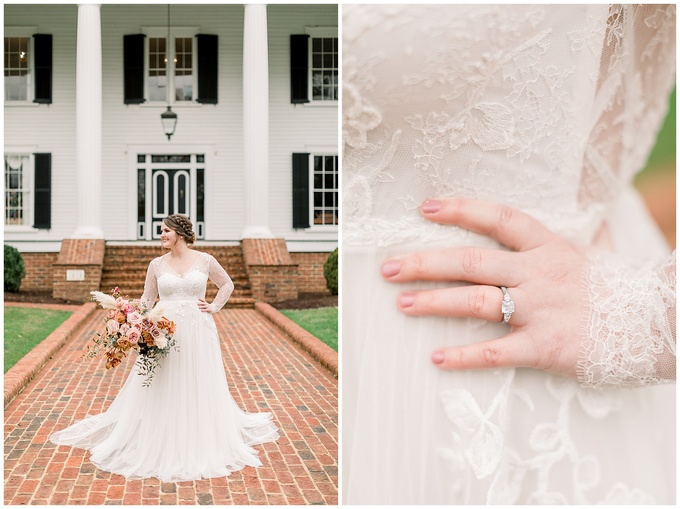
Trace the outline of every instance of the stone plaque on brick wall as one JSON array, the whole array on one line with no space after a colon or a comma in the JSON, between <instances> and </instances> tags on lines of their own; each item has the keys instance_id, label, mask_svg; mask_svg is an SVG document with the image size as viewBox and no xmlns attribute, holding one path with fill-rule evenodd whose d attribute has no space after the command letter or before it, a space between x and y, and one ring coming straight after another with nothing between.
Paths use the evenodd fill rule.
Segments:
<instances>
[{"instance_id":1,"label":"stone plaque on brick wall","mask_svg":"<svg viewBox=\"0 0 680 509\"><path fill-rule=\"evenodd\" d=\"M85 277L85 271L81 269L77 270L67 270L66 279L68 281L84 281Z\"/></svg>"}]
</instances>

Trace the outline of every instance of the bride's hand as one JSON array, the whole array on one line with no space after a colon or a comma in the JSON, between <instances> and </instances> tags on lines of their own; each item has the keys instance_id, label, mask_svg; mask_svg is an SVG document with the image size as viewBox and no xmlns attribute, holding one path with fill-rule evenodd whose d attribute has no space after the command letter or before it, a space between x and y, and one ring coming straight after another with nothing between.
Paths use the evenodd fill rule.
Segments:
<instances>
[{"instance_id":1,"label":"bride's hand","mask_svg":"<svg viewBox=\"0 0 680 509\"><path fill-rule=\"evenodd\" d=\"M432 363L446 369L472 369L502 367L532 367L576 379L584 322L588 307L587 296L583 290L587 259L585 250L551 232L540 223L526 214L506 206L474 200L456 198L426 201L421 207L421 212L426 219L442 224L455 225L492 237L513 251L469 247L449 248L420 252L388 260L382 264L382 274L389 282L430 281L466 281L473 285L425 291L402 293L398 299L399 309L410 316L429 315L481 318L493 322L503 322L502 310L503 293L500 286L506 287L516 307L509 320L509 333L500 338L459 347L441 348L432 354Z\"/></svg>"},{"instance_id":2,"label":"bride's hand","mask_svg":"<svg viewBox=\"0 0 680 509\"><path fill-rule=\"evenodd\" d=\"M203 299L199 299L198 304L199 310L202 312L206 312L212 314L214 313L214 309L211 303L209 303Z\"/></svg>"}]
</instances>

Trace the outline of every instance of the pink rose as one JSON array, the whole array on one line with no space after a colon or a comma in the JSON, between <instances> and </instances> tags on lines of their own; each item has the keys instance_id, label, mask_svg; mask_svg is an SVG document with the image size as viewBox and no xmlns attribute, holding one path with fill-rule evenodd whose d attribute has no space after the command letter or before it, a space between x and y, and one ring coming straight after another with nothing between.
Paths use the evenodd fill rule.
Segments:
<instances>
[{"instance_id":1,"label":"pink rose","mask_svg":"<svg viewBox=\"0 0 680 509\"><path fill-rule=\"evenodd\" d=\"M131 329L127 331L126 336L131 343L137 343L140 337L140 332L135 328L129 328Z\"/></svg>"},{"instance_id":2,"label":"pink rose","mask_svg":"<svg viewBox=\"0 0 680 509\"><path fill-rule=\"evenodd\" d=\"M127 303L122 297L118 297L115 302L116 306L118 309L122 309Z\"/></svg>"},{"instance_id":3,"label":"pink rose","mask_svg":"<svg viewBox=\"0 0 680 509\"><path fill-rule=\"evenodd\" d=\"M142 315L137 311L133 311L127 315L127 320L129 323L134 325L141 324L142 320Z\"/></svg>"},{"instance_id":4,"label":"pink rose","mask_svg":"<svg viewBox=\"0 0 680 509\"><path fill-rule=\"evenodd\" d=\"M131 305L127 304L129 305L125 306L123 310L126 315L127 315L135 311L135 308Z\"/></svg>"},{"instance_id":5,"label":"pink rose","mask_svg":"<svg viewBox=\"0 0 680 509\"><path fill-rule=\"evenodd\" d=\"M107 314L106 317L107 319L111 319L115 318L116 314L116 310L114 309L110 309Z\"/></svg>"},{"instance_id":6,"label":"pink rose","mask_svg":"<svg viewBox=\"0 0 680 509\"><path fill-rule=\"evenodd\" d=\"M154 338L156 341L163 333L157 328L152 328L150 331L151 334Z\"/></svg>"},{"instance_id":7,"label":"pink rose","mask_svg":"<svg viewBox=\"0 0 680 509\"><path fill-rule=\"evenodd\" d=\"M126 322L125 324L121 325L119 331L120 334L125 335L130 329L130 324L129 326Z\"/></svg>"},{"instance_id":8,"label":"pink rose","mask_svg":"<svg viewBox=\"0 0 680 509\"><path fill-rule=\"evenodd\" d=\"M153 323L148 317L144 317L141 322L142 328L148 330L152 328L154 324Z\"/></svg>"}]
</instances>

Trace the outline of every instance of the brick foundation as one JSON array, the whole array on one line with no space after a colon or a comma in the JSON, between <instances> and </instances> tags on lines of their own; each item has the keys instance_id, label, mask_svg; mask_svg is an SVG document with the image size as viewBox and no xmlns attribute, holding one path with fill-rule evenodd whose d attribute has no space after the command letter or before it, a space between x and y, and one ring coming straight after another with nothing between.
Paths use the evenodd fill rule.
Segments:
<instances>
[{"instance_id":1,"label":"brick foundation","mask_svg":"<svg viewBox=\"0 0 680 509\"><path fill-rule=\"evenodd\" d=\"M21 290L32 291L40 290L51 291L54 297L75 301L89 301L89 291L97 289L108 293L113 286L118 286L132 297L141 295L148 261L162 253L158 248L146 246L109 246L106 250L106 260L98 250L104 251L103 241L64 239L61 253L22 253L26 269L26 275L22 282ZM284 239L245 239L241 247L201 246L197 249L214 255L230 274L237 288L228 305L232 307L252 307L253 298L258 301L273 302L297 298L299 293L328 293L322 268L329 253L305 252L288 253ZM66 270L85 270L85 281L66 281ZM210 283L206 297L213 298L217 289Z\"/></svg>"},{"instance_id":2,"label":"brick foundation","mask_svg":"<svg viewBox=\"0 0 680 509\"><path fill-rule=\"evenodd\" d=\"M298 269L297 284L299 293L329 293L324 274L324 264L330 254L325 252L319 253L308 253L299 252L295 253L289 253L293 263L298 265Z\"/></svg>"},{"instance_id":3,"label":"brick foundation","mask_svg":"<svg viewBox=\"0 0 680 509\"><path fill-rule=\"evenodd\" d=\"M54 265L52 290L54 298L64 299L74 301L85 302L90 299L89 292L100 287L104 257L105 243L104 239L64 239L62 244L58 259ZM68 270L84 270L84 279L80 281L67 281L67 274Z\"/></svg>"},{"instance_id":4,"label":"brick foundation","mask_svg":"<svg viewBox=\"0 0 680 509\"><path fill-rule=\"evenodd\" d=\"M38 291L36 290L48 291L51 289L53 280L53 264L56 263L59 253L54 252L52 253L21 253L24 261L26 275L22 280L20 289L26 291Z\"/></svg>"},{"instance_id":5,"label":"brick foundation","mask_svg":"<svg viewBox=\"0 0 680 509\"><path fill-rule=\"evenodd\" d=\"M293 263L284 239L243 239L241 242L246 268L250 282L253 296L256 301L275 302L298 298L297 275L297 265Z\"/></svg>"}]
</instances>

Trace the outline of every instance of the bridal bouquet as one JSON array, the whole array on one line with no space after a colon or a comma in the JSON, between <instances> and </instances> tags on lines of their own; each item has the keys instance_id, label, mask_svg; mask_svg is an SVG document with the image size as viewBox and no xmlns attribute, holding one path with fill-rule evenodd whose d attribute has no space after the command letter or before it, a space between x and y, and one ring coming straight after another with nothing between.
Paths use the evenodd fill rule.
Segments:
<instances>
[{"instance_id":1,"label":"bridal bouquet","mask_svg":"<svg viewBox=\"0 0 680 509\"><path fill-rule=\"evenodd\" d=\"M108 312L104 320L107 329L103 335L98 333L93 339L94 345L88 345L87 358L94 358L103 352L107 360L106 370L117 367L132 349L140 354L137 361L140 375L147 376L143 386L149 386L160 360L165 357L176 343L173 337L175 330L175 323L162 316L163 310L157 306L152 310L147 309L139 300L131 300L123 296L120 290L117 286L112 290L110 295L97 291L90 292L93 297Z\"/></svg>"}]
</instances>

